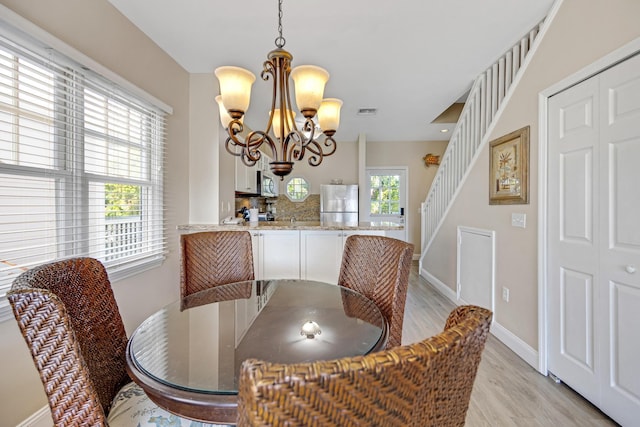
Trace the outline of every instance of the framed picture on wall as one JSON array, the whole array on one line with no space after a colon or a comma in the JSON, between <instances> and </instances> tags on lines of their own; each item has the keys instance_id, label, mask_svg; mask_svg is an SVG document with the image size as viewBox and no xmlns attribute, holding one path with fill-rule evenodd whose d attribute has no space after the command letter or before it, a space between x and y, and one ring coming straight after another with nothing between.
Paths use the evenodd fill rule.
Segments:
<instances>
[{"instance_id":1,"label":"framed picture on wall","mask_svg":"<svg viewBox=\"0 0 640 427\"><path fill-rule=\"evenodd\" d=\"M515 204L529 204L529 133L530 127L526 126L490 142L489 194L489 205Z\"/></svg>"}]
</instances>

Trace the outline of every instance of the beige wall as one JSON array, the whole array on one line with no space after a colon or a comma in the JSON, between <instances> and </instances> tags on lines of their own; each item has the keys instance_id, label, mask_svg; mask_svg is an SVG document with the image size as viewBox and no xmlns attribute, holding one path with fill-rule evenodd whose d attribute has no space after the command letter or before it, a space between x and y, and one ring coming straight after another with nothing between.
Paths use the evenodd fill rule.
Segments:
<instances>
[{"instance_id":1,"label":"beige wall","mask_svg":"<svg viewBox=\"0 0 640 427\"><path fill-rule=\"evenodd\" d=\"M537 264L538 210L538 93L628 42L640 36L640 3L636 0L565 0L560 7L529 67L490 136L491 140L527 125L531 126L530 177L531 189L529 205L488 206L488 148L484 148L427 255L423 267L452 289L456 287L456 226L467 226L496 231L496 295L495 320L534 349L538 349L538 317L537 313L538 285ZM510 225L512 211L527 214L527 229L515 228ZM510 302L505 304L500 297L502 286L510 288Z\"/></svg>"},{"instance_id":2,"label":"beige wall","mask_svg":"<svg viewBox=\"0 0 640 427\"><path fill-rule=\"evenodd\" d=\"M191 74L190 79L190 90L189 99L190 103L189 172L189 223L217 223L226 216L235 216L235 158L228 153L224 147L226 133L220 124L217 104L212 101L218 91L218 83L212 72L207 74Z\"/></svg>"},{"instance_id":3,"label":"beige wall","mask_svg":"<svg viewBox=\"0 0 640 427\"><path fill-rule=\"evenodd\" d=\"M150 314L166 303L178 297L178 261L176 225L188 222L188 205L189 175L183 172L188 170L189 152L189 75L127 20L105 0L42 0L38 1L2 0L3 4L83 53L172 107L174 112L168 119L165 194L167 207L166 224L170 252L163 266L113 284L117 299L128 333ZM11 320L0 324L0 352L2 356L0 371L0 425L13 426L23 421L47 403L37 372L15 322Z\"/></svg>"},{"instance_id":4,"label":"beige wall","mask_svg":"<svg viewBox=\"0 0 640 427\"><path fill-rule=\"evenodd\" d=\"M422 141L418 142L366 142L366 167L395 167L404 166L408 167L408 204L405 211L408 241L414 244L414 253L419 255L421 237L419 208L421 204L426 198L431 183L437 171L437 166L426 166L422 158L427 154L442 155L446 148L448 141Z\"/></svg>"},{"instance_id":5,"label":"beige wall","mask_svg":"<svg viewBox=\"0 0 640 427\"><path fill-rule=\"evenodd\" d=\"M307 157L300 162L295 162L291 175L284 178L284 182L279 186L280 194L284 194L284 183L291 177L298 176L302 176L307 179L311 186L310 191L313 194L319 194L321 184L330 184L332 179L342 179L345 184L358 184L358 169L357 142L345 141L339 140L339 130L336 135L338 144L336 152L332 155L324 158L320 166L315 167L309 166Z\"/></svg>"}]
</instances>

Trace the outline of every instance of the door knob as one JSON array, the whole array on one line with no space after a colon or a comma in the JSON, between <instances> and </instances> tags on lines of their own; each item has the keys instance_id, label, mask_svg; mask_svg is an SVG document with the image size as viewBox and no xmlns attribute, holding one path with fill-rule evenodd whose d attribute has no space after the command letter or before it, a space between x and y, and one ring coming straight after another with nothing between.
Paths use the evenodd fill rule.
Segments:
<instances>
[{"instance_id":1,"label":"door knob","mask_svg":"<svg viewBox=\"0 0 640 427\"><path fill-rule=\"evenodd\" d=\"M627 265L625 269L627 273L632 274L636 272L636 267L633 265Z\"/></svg>"}]
</instances>

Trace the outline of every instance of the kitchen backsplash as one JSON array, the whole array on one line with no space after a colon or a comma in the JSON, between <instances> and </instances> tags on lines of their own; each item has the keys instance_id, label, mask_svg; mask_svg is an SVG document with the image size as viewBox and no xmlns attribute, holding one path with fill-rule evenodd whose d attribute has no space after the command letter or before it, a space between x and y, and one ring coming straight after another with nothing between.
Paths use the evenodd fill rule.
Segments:
<instances>
[{"instance_id":1,"label":"kitchen backsplash","mask_svg":"<svg viewBox=\"0 0 640 427\"><path fill-rule=\"evenodd\" d=\"M274 214L275 221L288 221L293 217L298 221L320 221L320 194L311 194L303 202L292 202L285 196L280 196L276 198L269 198ZM267 212L267 206L266 199L263 197L236 197L236 212L238 212L244 207L249 208L254 207L258 207L260 212Z\"/></svg>"}]
</instances>

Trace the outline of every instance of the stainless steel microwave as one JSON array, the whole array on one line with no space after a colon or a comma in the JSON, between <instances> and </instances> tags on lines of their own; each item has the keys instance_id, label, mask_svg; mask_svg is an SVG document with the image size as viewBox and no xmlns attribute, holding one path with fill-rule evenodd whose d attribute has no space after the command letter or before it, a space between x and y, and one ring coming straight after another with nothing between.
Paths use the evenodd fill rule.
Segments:
<instances>
[{"instance_id":1,"label":"stainless steel microwave","mask_svg":"<svg viewBox=\"0 0 640 427\"><path fill-rule=\"evenodd\" d=\"M258 190L261 196L266 197L278 197L278 185L277 178L273 175L267 172L262 171L258 171Z\"/></svg>"}]
</instances>

